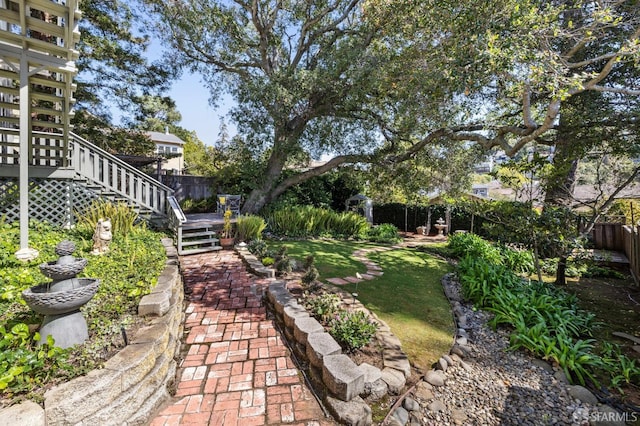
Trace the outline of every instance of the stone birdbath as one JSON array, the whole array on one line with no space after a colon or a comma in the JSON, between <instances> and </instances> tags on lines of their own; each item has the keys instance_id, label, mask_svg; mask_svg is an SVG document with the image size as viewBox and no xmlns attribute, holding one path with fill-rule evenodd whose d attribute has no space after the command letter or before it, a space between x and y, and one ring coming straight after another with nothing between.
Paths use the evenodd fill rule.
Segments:
<instances>
[{"instance_id":1,"label":"stone birdbath","mask_svg":"<svg viewBox=\"0 0 640 426\"><path fill-rule=\"evenodd\" d=\"M445 235L444 234L444 230L447 226L447 225L442 217L441 217L435 222L437 222L434 226L438 231L438 235L441 236Z\"/></svg>"},{"instance_id":2,"label":"stone birdbath","mask_svg":"<svg viewBox=\"0 0 640 426\"><path fill-rule=\"evenodd\" d=\"M28 306L38 313L44 315L44 319L39 331L40 335L39 344L46 343L49 335L55 339L55 346L66 348L83 343L88 337L88 330L86 321L79 309L97 293L100 280L93 278L79 278L75 276L87 266L87 258L73 258L72 254L75 250L75 243L67 240L60 242L54 250L59 257L57 261L39 264L41 272L53 281L48 283L35 286L23 291L22 295Z\"/></svg>"}]
</instances>

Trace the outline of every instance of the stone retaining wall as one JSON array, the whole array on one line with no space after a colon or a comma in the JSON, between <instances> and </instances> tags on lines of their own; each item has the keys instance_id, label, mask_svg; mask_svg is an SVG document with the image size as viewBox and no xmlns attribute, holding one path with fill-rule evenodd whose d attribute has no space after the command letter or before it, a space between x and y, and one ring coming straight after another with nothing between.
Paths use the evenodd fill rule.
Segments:
<instances>
[{"instance_id":1,"label":"stone retaining wall","mask_svg":"<svg viewBox=\"0 0 640 426\"><path fill-rule=\"evenodd\" d=\"M398 394L404 387L407 379L411 373L410 363L398 345L395 352L401 361L392 368L386 364L383 370L368 364L356 365L347 355L342 354L340 345L325 331L323 326L306 311L289 292L284 281L275 281L268 287L267 300L276 315L277 321L284 326L284 333L297 357L308 363L308 371L311 379L316 385L316 389L320 388L320 397L335 419L344 424L359 425L372 425L372 412L366 400L377 401L387 394ZM385 343L381 341L382 346L386 349Z\"/></svg>"},{"instance_id":2,"label":"stone retaining wall","mask_svg":"<svg viewBox=\"0 0 640 426\"><path fill-rule=\"evenodd\" d=\"M177 259L177 253L170 239L162 239L168 259L157 284L149 295L143 297L139 306L139 314L148 318L147 325L139 330L128 345L105 363L104 367L53 388L45 394L44 409L34 403L19 404L0 411L0 419L12 419L12 425L48 425L93 424L97 425L122 424L133 425L146 423L149 415L169 397L168 387L175 379L177 357L179 353L183 328L184 311L183 306L184 292Z\"/></svg>"}]
</instances>

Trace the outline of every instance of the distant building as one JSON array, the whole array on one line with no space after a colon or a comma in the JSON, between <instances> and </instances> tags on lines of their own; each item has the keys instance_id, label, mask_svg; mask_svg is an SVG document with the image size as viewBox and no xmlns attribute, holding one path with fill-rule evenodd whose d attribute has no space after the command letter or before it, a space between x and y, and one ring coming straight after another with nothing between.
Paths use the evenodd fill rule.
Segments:
<instances>
[{"instance_id":1,"label":"distant building","mask_svg":"<svg viewBox=\"0 0 640 426\"><path fill-rule=\"evenodd\" d=\"M489 188L487 185L475 184L472 187L472 194L480 197L487 198L489 195Z\"/></svg>"},{"instance_id":2,"label":"distant building","mask_svg":"<svg viewBox=\"0 0 640 426\"><path fill-rule=\"evenodd\" d=\"M161 156L166 156L167 158L162 165L162 169L165 173L176 174L184 174L184 149L185 141L167 131L165 133L152 131L147 131L146 134L155 144L155 153Z\"/></svg>"}]
</instances>

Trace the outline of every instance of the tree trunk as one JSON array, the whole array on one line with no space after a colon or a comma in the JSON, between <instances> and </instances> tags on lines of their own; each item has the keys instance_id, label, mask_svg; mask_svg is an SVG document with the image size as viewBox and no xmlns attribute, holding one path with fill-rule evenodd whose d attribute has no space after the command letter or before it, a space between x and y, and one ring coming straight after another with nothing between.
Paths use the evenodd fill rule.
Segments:
<instances>
[{"instance_id":1,"label":"tree trunk","mask_svg":"<svg viewBox=\"0 0 640 426\"><path fill-rule=\"evenodd\" d=\"M544 202L545 206L554 206L569 207L572 203L576 180L576 174L579 161L577 155L571 150L570 138L563 138L562 131L562 118L558 134L558 138L555 145L556 149L553 160L554 170L553 176L549 181L546 190ZM557 254L559 258L557 269L555 283L559 285L566 285L566 266L569 253L565 250Z\"/></svg>"},{"instance_id":2,"label":"tree trunk","mask_svg":"<svg viewBox=\"0 0 640 426\"><path fill-rule=\"evenodd\" d=\"M272 193L281 175L285 162L274 148L268 163L267 169L265 173L263 182L260 186L252 190L242 207L242 214L256 214L267 204L271 201L273 197Z\"/></svg>"},{"instance_id":3,"label":"tree trunk","mask_svg":"<svg viewBox=\"0 0 640 426\"><path fill-rule=\"evenodd\" d=\"M566 275L567 257L565 256L561 256L558 261L555 284L558 285L566 285Z\"/></svg>"}]
</instances>

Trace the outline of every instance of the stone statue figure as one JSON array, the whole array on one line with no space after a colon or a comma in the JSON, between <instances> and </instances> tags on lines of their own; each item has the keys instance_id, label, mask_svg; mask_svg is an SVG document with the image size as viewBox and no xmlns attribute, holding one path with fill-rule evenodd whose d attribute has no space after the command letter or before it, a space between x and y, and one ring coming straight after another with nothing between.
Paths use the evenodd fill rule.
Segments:
<instances>
[{"instance_id":1,"label":"stone statue figure","mask_svg":"<svg viewBox=\"0 0 640 426\"><path fill-rule=\"evenodd\" d=\"M100 255L105 253L109 251L109 244L112 239L112 227L110 219L102 219L102 218L98 220L93 237L94 242L93 247L91 254L96 255Z\"/></svg>"}]
</instances>

